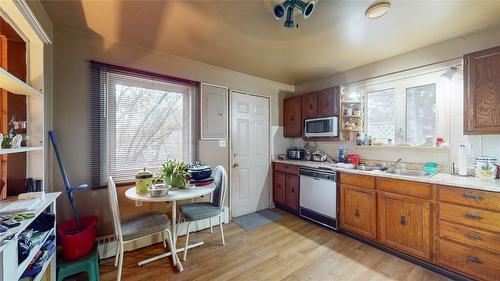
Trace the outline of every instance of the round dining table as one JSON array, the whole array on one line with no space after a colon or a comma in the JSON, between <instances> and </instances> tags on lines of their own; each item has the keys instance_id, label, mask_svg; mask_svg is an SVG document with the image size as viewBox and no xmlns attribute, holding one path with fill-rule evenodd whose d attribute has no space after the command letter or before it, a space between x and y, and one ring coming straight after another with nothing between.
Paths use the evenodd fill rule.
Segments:
<instances>
[{"instance_id":1,"label":"round dining table","mask_svg":"<svg viewBox=\"0 0 500 281\"><path fill-rule=\"evenodd\" d=\"M182 265L177 255L178 252L184 251L184 247L178 249L176 245L177 239L177 230L179 226L177 220L177 201L184 200L188 200L210 194L215 190L215 184L212 184L204 186L192 187L188 189L183 189L173 188L169 190L167 195L162 197L151 197L149 193L143 194L137 194L135 186L128 188L125 193L126 198L136 201L155 203L166 203L171 202L171 220L172 244L172 248L176 250L173 254L172 251L159 255L149 258L138 263L139 266L146 264L171 255L174 255L175 265L181 272L183 269ZM187 245L189 249L203 245L203 241Z\"/></svg>"}]
</instances>

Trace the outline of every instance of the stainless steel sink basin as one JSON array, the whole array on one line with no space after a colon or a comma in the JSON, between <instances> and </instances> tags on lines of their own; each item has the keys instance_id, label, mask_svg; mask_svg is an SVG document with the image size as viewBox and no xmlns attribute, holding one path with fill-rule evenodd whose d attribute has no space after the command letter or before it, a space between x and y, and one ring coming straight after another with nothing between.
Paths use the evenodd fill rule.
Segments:
<instances>
[{"instance_id":1,"label":"stainless steel sink basin","mask_svg":"<svg viewBox=\"0 0 500 281\"><path fill-rule=\"evenodd\" d=\"M378 170L382 169L380 167L372 166L357 166L356 168L357 170L370 171Z\"/></svg>"},{"instance_id":2,"label":"stainless steel sink basin","mask_svg":"<svg viewBox=\"0 0 500 281\"><path fill-rule=\"evenodd\" d=\"M400 175L410 176L419 177L423 177L430 176L431 174L426 172L414 170L404 170L396 169L394 170L389 170L385 171L386 173Z\"/></svg>"}]
</instances>

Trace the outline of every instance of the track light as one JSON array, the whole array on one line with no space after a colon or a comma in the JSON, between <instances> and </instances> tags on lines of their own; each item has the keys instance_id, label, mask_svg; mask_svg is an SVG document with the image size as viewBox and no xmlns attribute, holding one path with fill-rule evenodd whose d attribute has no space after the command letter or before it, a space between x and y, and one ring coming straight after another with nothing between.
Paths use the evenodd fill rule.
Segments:
<instances>
[{"instance_id":1,"label":"track light","mask_svg":"<svg viewBox=\"0 0 500 281\"><path fill-rule=\"evenodd\" d=\"M457 71L457 67L453 66L451 67L442 74L441 75L440 77L447 80L451 80L454 75Z\"/></svg>"},{"instance_id":2,"label":"track light","mask_svg":"<svg viewBox=\"0 0 500 281\"><path fill-rule=\"evenodd\" d=\"M301 11L304 19L309 18L313 13L316 5L315 1L306 2L301 0L285 0L282 4L278 4L274 6L273 13L277 20L281 20L286 14L286 18L284 23L284 27L288 28L292 28L296 27L293 17L295 8Z\"/></svg>"}]
</instances>

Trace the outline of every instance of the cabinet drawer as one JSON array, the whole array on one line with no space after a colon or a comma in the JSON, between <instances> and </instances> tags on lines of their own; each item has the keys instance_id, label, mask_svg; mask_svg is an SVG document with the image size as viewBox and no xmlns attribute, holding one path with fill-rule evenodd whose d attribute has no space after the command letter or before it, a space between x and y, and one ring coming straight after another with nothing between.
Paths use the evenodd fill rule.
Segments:
<instances>
[{"instance_id":1,"label":"cabinet drawer","mask_svg":"<svg viewBox=\"0 0 500 281\"><path fill-rule=\"evenodd\" d=\"M423 183L410 181L399 180L387 178L380 178L380 184L379 189L383 191L409 196L426 199L431 199L431 188L430 184Z\"/></svg>"},{"instance_id":2,"label":"cabinet drawer","mask_svg":"<svg viewBox=\"0 0 500 281\"><path fill-rule=\"evenodd\" d=\"M440 239L438 243L439 245L438 249L437 262L439 264L482 280L500 280L500 267L498 266L500 263L500 256L473 249Z\"/></svg>"},{"instance_id":3,"label":"cabinet drawer","mask_svg":"<svg viewBox=\"0 0 500 281\"><path fill-rule=\"evenodd\" d=\"M375 187L375 177L367 176L363 175L353 174L342 172L340 176L340 180L342 184L345 184L352 185L365 188L374 189Z\"/></svg>"},{"instance_id":4,"label":"cabinet drawer","mask_svg":"<svg viewBox=\"0 0 500 281\"><path fill-rule=\"evenodd\" d=\"M476 229L473 229L455 224L441 221L439 223L439 237L454 241L471 246L496 253L500 253L500 235L498 235Z\"/></svg>"},{"instance_id":5,"label":"cabinet drawer","mask_svg":"<svg viewBox=\"0 0 500 281\"><path fill-rule=\"evenodd\" d=\"M496 211L500 211L500 193L487 192L455 187L445 186L440 185L438 188L438 195L440 201L460 204L472 207L474 207Z\"/></svg>"},{"instance_id":6,"label":"cabinet drawer","mask_svg":"<svg viewBox=\"0 0 500 281\"><path fill-rule=\"evenodd\" d=\"M472 208L463 206L456 205L445 203L439 203L439 219L444 220L451 222L478 228L495 232L500 232L500 213Z\"/></svg>"},{"instance_id":7,"label":"cabinet drawer","mask_svg":"<svg viewBox=\"0 0 500 281\"><path fill-rule=\"evenodd\" d=\"M276 171L285 172L283 173L298 175L298 166L294 165L279 163L274 163L274 170Z\"/></svg>"}]
</instances>

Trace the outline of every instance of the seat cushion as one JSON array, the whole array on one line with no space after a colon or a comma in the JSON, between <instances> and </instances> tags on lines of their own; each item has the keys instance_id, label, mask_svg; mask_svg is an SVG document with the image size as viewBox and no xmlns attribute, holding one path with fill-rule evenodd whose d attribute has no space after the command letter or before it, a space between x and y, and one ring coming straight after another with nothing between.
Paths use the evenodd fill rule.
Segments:
<instances>
[{"instance_id":1,"label":"seat cushion","mask_svg":"<svg viewBox=\"0 0 500 281\"><path fill-rule=\"evenodd\" d=\"M220 209L209 202L196 202L198 203L184 204L179 207L181 213L184 218L189 221L193 221L210 218L219 215Z\"/></svg>"},{"instance_id":2,"label":"seat cushion","mask_svg":"<svg viewBox=\"0 0 500 281\"><path fill-rule=\"evenodd\" d=\"M127 241L146 236L163 231L169 229L170 225L169 220L165 213L156 212L152 212L126 221L121 224L123 240Z\"/></svg>"}]
</instances>

